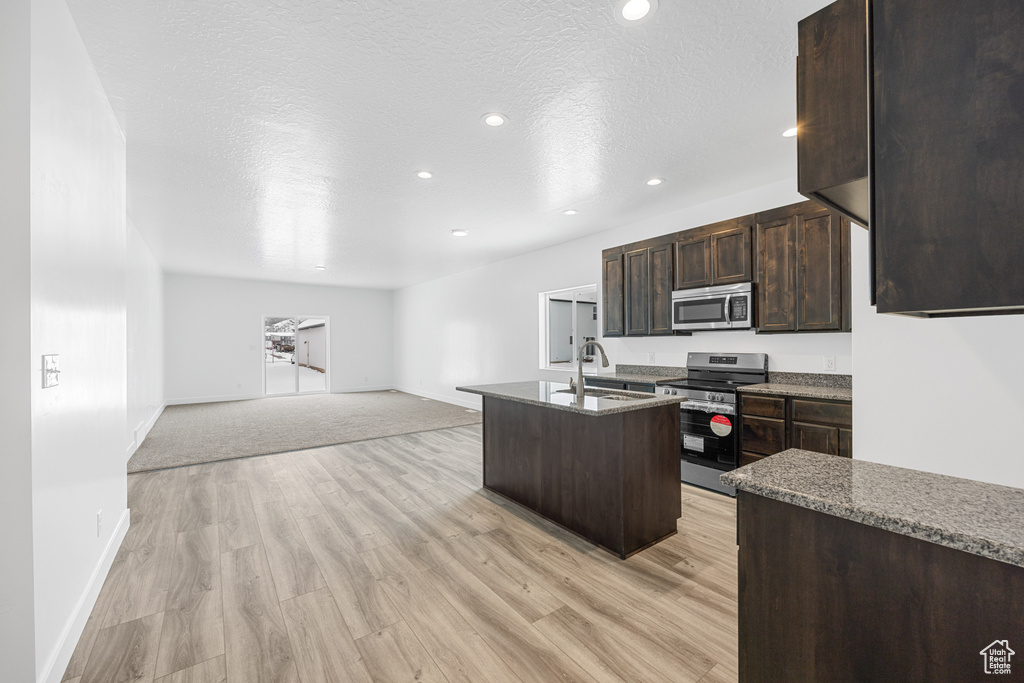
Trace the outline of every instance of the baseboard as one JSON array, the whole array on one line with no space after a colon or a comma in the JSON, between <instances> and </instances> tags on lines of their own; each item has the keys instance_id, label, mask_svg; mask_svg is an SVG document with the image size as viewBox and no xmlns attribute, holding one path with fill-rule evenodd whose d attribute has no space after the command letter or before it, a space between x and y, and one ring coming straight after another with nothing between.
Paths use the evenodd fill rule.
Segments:
<instances>
[{"instance_id":1,"label":"baseboard","mask_svg":"<svg viewBox=\"0 0 1024 683\"><path fill-rule=\"evenodd\" d=\"M466 394L465 398L460 396L456 397L445 395L435 394L431 392L426 392L420 389L416 389L403 387L396 387L397 391L456 405L475 410L481 410L482 406L482 400L479 396L472 394Z\"/></svg>"},{"instance_id":2,"label":"baseboard","mask_svg":"<svg viewBox=\"0 0 1024 683\"><path fill-rule=\"evenodd\" d=\"M331 393L354 393L390 390L396 388L392 385L380 385L378 386L362 386L352 387L332 388Z\"/></svg>"},{"instance_id":3,"label":"baseboard","mask_svg":"<svg viewBox=\"0 0 1024 683\"><path fill-rule=\"evenodd\" d=\"M168 404L164 401L158 408L149 419L139 424L134 431L134 439L128 446L126 459L130 459L135 452L142 444L165 409Z\"/></svg>"},{"instance_id":4,"label":"baseboard","mask_svg":"<svg viewBox=\"0 0 1024 683\"><path fill-rule=\"evenodd\" d=\"M259 395L237 395L215 396L186 398L166 399L165 406L193 404L212 402L222 402L259 399L265 397L261 394Z\"/></svg>"},{"instance_id":5,"label":"baseboard","mask_svg":"<svg viewBox=\"0 0 1024 683\"><path fill-rule=\"evenodd\" d=\"M54 654L38 677L39 683L60 683L91 613L115 557L124 539L130 525L130 510L125 509L87 585L86 589L80 598L62 635Z\"/></svg>"}]
</instances>

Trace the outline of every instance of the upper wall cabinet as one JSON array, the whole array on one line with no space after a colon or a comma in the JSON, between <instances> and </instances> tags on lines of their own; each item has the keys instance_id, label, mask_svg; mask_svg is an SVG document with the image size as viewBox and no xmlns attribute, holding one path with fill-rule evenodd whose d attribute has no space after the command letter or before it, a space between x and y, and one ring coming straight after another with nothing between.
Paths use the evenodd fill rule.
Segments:
<instances>
[{"instance_id":1,"label":"upper wall cabinet","mask_svg":"<svg viewBox=\"0 0 1024 683\"><path fill-rule=\"evenodd\" d=\"M839 0L799 22L799 54L797 59L798 191L810 199L839 211L851 219L866 226L869 219L869 165L867 19L868 6L866 0Z\"/></svg>"},{"instance_id":2,"label":"upper wall cabinet","mask_svg":"<svg viewBox=\"0 0 1024 683\"><path fill-rule=\"evenodd\" d=\"M671 316L671 297L673 276L672 237L645 241L636 245L623 247L623 295L625 314L625 336L673 335Z\"/></svg>"},{"instance_id":3,"label":"upper wall cabinet","mask_svg":"<svg viewBox=\"0 0 1024 683\"><path fill-rule=\"evenodd\" d=\"M759 332L848 331L851 327L850 312L850 223L842 215L814 202L804 202L756 214L756 233L757 249L756 264L757 328Z\"/></svg>"},{"instance_id":4,"label":"upper wall cabinet","mask_svg":"<svg viewBox=\"0 0 1024 683\"><path fill-rule=\"evenodd\" d=\"M958 0L874 0L872 8L873 82L873 217L876 301L879 312L918 315L924 317L1024 311L1024 54L1024 4L1019 0L987 0L981 3Z\"/></svg>"},{"instance_id":5,"label":"upper wall cabinet","mask_svg":"<svg viewBox=\"0 0 1024 683\"><path fill-rule=\"evenodd\" d=\"M1020 224L1024 209L1024 12L1021 0L840 0L800 22L798 70L798 151L800 192L871 227L871 299L879 312L926 317L1024 313L1024 240Z\"/></svg>"},{"instance_id":6,"label":"upper wall cabinet","mask_svg":"<svg viewBox=\"0 0 1024 683\"><path fill-rule=\"evenodd\" d=\"M616 337L624 335L625 327L624 302L624 272L622 247L603 251L602 267L603 337Z\"/></svg>"},{"instance_id":7,"label":"upper wall cabinet","mask_svg":"<svg viewBox=\"0 0 1024 683\"><path fill-rule=\"evenodd\" d=\"M752 229L754 216L746 216L678 233L675 245L676 255L675 290L752 281Z\"/></svg>"}]
</instances>

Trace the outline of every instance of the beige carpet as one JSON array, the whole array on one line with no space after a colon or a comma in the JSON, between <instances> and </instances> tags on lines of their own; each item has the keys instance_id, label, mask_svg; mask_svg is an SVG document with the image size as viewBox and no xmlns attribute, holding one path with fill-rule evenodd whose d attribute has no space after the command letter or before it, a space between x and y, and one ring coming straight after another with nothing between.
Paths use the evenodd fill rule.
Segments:
<instances>
[{"instance_id":1,"label":"beige carpet","mask_svg":"<svg viewBox=\"0 0 1024 683\"><path fill-rule=\"evenodd\" d=\"M277 397L254 400L167 406L141 446L128 461L128 472L132 473L257 455L261 455L479 423L482 413L458 406L398 392L382 391L356 393Z\"/></svg>"}]
</instances>

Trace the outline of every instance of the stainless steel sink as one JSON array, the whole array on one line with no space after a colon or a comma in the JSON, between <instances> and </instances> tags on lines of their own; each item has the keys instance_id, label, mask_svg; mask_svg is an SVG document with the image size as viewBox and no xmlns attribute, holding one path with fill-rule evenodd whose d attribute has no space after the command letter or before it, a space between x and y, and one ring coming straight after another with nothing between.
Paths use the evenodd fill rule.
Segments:
<instances>
[{"instance_id":1,"label":"stainless steel sink","mask_svg":"<svg viewBox=\"0 0 1024 683\"><path fill-rule=\"evenodd\" d=\"M609 390L595 389L585 389L584 396L614 400L625 401L646 400L656 398L656 395L643 395L625 394ZM575 390L566 389L557 391L554 393L561 393L576 394Z\"/></svg>"}]
</instances>

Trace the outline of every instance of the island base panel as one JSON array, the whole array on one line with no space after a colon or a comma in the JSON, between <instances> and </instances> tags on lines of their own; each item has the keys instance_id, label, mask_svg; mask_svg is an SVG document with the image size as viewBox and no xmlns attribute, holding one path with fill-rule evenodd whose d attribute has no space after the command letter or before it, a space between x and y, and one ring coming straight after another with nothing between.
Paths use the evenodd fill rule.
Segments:
<instances>
[{"instance_id":1,"label":"island base panel","mask_svg":"<svg viewBox=\"0 0 1024 683\"><path fill-rule=\"evenodd\" d=\"M485 486L623 558L674 533L681 510L679 474L679 407L673 404L596 417L484 396L483 477Z\"/></svg>"}]
</instances>

